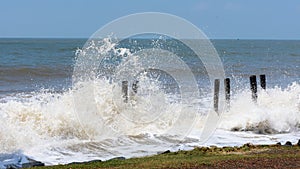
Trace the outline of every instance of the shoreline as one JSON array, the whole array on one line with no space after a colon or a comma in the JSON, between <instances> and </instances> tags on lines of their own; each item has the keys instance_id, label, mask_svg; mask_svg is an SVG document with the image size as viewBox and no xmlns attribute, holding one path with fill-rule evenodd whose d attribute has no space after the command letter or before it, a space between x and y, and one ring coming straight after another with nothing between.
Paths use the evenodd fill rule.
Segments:
<instances>
[{"instance_id":1,"label":"shoreline","mask_svg":"<svg viewBox=\"0 0 300 169\"><path fill-rule=\"evenodd\" d=\"M226 147L218 147L214 146L206 147L196 147L192 150L187 151L181 150L174 152L168 150L162 153L156 155L134 158L125 159L124 157L119 157L108 160L107 161L95 160L84 162L75 162L63 165L58 165L38 167L33 167L37 169L55 168L53 169L75 168L129 168L133 169L138 168L183 168L187 169L202 168L266 168L270 167L273 168L300 168L300 139L298 142L293 144L288 141L283 145L279 144L280 143L269 145L254 145L250 143L245 144L242 146Z\"/></svg>"}]
</instances>

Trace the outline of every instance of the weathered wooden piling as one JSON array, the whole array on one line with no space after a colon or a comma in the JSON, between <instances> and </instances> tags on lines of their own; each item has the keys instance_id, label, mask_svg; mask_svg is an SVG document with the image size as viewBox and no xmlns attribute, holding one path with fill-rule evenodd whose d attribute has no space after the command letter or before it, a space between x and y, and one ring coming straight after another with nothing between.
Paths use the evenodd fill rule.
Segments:
<instances>
[{"instance_id":1,"label":"weathered wooden piling","mask_svg":"<svg viewBox=\"0 0 300 169\"><path fill-rule=\"evenodd\" d=\"M252 99L255 103L257 100L257 82L256 75L252 75L251 77L250 75L250 86L252 93Z\"/></svg>"},{"instance_id":2,"label":"weathered wooden piling","mask_svg":"<svg viewBox=\"0 0 300 169\"><path fill-rule=\"evenodd\" d=\"M138 86L138 82L140 81L134 81L132 85L132 90L134 93L135 95L137 92Z\"/></svg>"},{"instance_id":3,"label":"weathered wooden piling","mask_svg":"<svg viewBox=\"0 0 300 169\"><path fill-rule=\"evenodd\" d=\"M227 106L230 106L230 78L226 78L225 80L224 78L224 82L225 94L225 98Z\"/></svg>"},{"instance_id":4,"label":"weathered wooden piling","mask_svg":"<svg viewBox=\"0 0 300 169\"><path fill-rule=\"evenodd\" d=\"M214 109L217 113L218 112L218 108L219 98L220 82L220 80L219 79L215 79L214 84Z\"/></svg>"},{"instance_id":5,"label":"weathered wooden piling","mask_svg":"<svg viewBox=\"0 0 300 169\"><path fill-rule=\"evenodd\" d=\"M128 81L122 81L122 94L123 100L126 104L128 101Z\"/></svg>"},{"instance_id":6,"label":"weathered wooden piling","mask_svg":"<svg viewBox=\"0 0 300 169\"><path fill-rule=\"evenodd\" d=\"M261 84L262 89L266 90L266 77L263 73L263 75L260 75L260 86Z\"/></svg>"}]
</instances>

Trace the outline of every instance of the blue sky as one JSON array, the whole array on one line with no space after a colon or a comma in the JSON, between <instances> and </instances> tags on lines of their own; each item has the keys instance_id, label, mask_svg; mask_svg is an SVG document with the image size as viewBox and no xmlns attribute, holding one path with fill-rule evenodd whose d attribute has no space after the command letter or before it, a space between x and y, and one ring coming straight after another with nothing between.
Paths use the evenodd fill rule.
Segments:
<instances>
[{"instance_id":1,"label":"blue sky","mask_svg":"<svg viewBox=\"0 0 300 169\"><path fill-rule=\"evenodd\" d=\"M239 0L180 0L111 0L107 1L95 0L28 0L24 1L20 0L2 0L0 7L0 37L63 37L67 38L72 37L88 37L98 29L107 23L122 16L139 12L161 12L173 14L186 19L194 24L206 33L209 38L228 39L300 39L300 1L294 0L285 1L273 0L253 0L249 1Z\"/></svg>"}]
</instances>

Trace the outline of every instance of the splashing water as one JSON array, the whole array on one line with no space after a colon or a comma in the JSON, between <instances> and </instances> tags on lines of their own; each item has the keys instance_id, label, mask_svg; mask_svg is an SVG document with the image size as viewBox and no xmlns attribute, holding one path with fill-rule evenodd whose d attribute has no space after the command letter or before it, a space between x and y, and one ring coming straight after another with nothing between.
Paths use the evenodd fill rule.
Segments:
<instances>
[{"instance_id":1,"label":"splashing water","mask_svg":"<svg viewBox=\"0 0 300 169\"><path fill-rule=\"evenodd\" d=\"M174 150L191 148L199 143L199 138L207 112L211 106L211 96L203 91L201 99L190 98L190 104L180 102L180 96L177 91L178 87L174 85L173 91L165 87L172 80L165 75L150 75L158 72L141 72L138 78L139 86L137 95L131 91L129 101L126 105L122 100L121 85L105 76L112 72L119 65L109 64L105 64L105 75L93 70L99 76L78 79L73 87L61 93L57 93L45 90L45 91L18 94L1 98L0 103L0 153L6 153L21 152L33 158L50 164L67 163L75 161L83 161L95 159L107 159L118 156L132 157L152 154L169 149ZM243 89L234 96L230 108L223 116L219 128L206 145L240 145L246 142L263 143L271 143L284 140L288 138L292 141L300 137L300 85L296 82L285 88L269 88L265 91L259 91L257 104L252 102L248 89ZM129 48L119 48L108 39L104 39L102 46L91 44L91 51L104 55L108 54L117 56L114 61L119 61L120 58L127 58L126 63L119 64L123 66L127 64L139 66L137 58L133 58ZM195 124L181 123L182 127L193 126L190 134L184 139L173 134L170 130L179 118L182 111L194 115L197 119ZM92 93L97 109L89 109L85 105L90 104L88 99ZM79 111L73 107L82 106ZM105 63L113 63L110 59ZM83 51L78 50L77 55ZM74 100L75 96L77 100L75 104Z\"/></svg>"},{"instance_id":2,"label":"splashing water","mask_svg":"<svg viewBox=\"0 0 300 169\"><path fill-rule=\"evenodd\" d=\"M243 91L238 94L232 104L230 111L224 115L223 121L225 122L220 127L229 130L248 130L253 131L260 133L280 133L291 132L295 131L299 129L300 115L300 85L296 83L292 83L291 85L284 89L278 87L267 89L267 91L262 90L257 94L259 94L257 104L254 103L249 96L250 95L249 91Z\"/></svg>"}]
</instances>

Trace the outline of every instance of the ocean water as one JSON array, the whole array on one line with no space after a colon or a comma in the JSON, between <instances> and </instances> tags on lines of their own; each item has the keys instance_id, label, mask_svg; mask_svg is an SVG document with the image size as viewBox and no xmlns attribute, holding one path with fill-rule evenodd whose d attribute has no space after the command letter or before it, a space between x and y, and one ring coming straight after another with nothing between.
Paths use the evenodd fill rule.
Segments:
<instances>
[{"instance_id":1,"label":"ocean water","mask_svg":"<svg viewBox=\"0 0 300 169\"><path fill-rule=\"evenodd\" d=\"M168 150L190 149L194 146L235 146L250 142L256 144L273 144L279 142L291 141L296 142L300 137L300 41L276 40L212 40L223 64L226 77L231 78L231 102L222 115L216 130L206 142L201 142L199 137L204 124L205 117L212 107L212 86L204 66L191 51L177 42L169 41L143 39L123 41L118 44L114 44L109 40L104 42L95 52L100 55L113 56L102 62L97 71L93 72L97 76L90 78L90 71L84 78L74 81L74 68L86 39L0 39L0 153L3 158L9 154L22 154L50 165L97 159L104 160L119 156L134 157L149 155ZM180 87L168 73L155 69L140 73L138 77L139 84L138 93L134 95L131 91L128 103L118 102L122 97L120 82L116 82L115 74L128 64L132 64L132 53L141 48L145 48L149 46L169 50L181 58L191 69L195 77L201 97L196 97L193 89L187 88L188 101L180 102ZM265 74L267 79L267 90L258 89L258 99L256 104L251 99L249 76ZM165 60L161 60L171 73L183 79L184 83L187 87L192 86L184 71L175 64ZM183 112L188 114L194 119L191 124L188 118L184 119L179 115Z\"/></svg>"}]
</instances>

